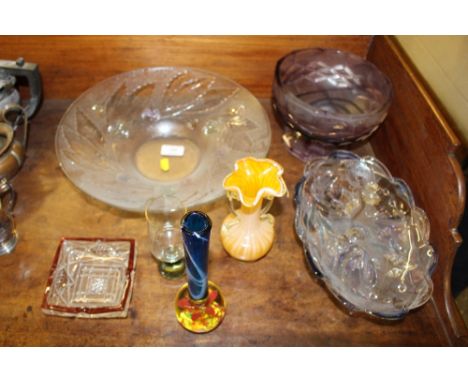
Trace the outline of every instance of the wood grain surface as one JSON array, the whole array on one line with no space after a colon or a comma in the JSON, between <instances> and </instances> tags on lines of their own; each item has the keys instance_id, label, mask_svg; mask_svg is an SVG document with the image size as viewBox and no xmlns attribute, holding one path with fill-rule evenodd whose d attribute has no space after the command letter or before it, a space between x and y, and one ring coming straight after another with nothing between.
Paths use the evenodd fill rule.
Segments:
<instances>
[{"instance_id":1,"label":"wood grain surface","mask_svg":"<svg viewBox=\"0 0 468 382\"><path fill-rule=\"evenodd\" d=\"M75 98L88 88L112 75L142 67L161 66L190 66L213 71L226 76L246 87L258 97L270 97L274 68L277 60L292 50L317 46L344 49L365 57L371 38L367 36L0 36L0 54L2 59L16 60L21 55L26 61L37 63L42 76L45 99L68 98Z\"/></svg>"},{"instance_id":2,"label":"wood grain surface","mask_svg":"<svg viewBox=\"0 0 468 382\"><path fill-rule=\"evenodd\" d=\"M220 223L229 210L225 198L203 208L212 217L213 227L210 251L209 278L220 286L227 301L227 315L221 326L212 333L197 335L185 331L176 321L174 310L174 296L183 281L166 281L158 275L156 264L149 252L144 216L122 212L94 200L79 191L63 174L56 159L54 148L54 137L56 126L70 101L45 101L41 110L32 122L29 145L24 166L13 182L18 194L15 217L20 238L15 253L0 257L0 345L6 346L43 345L133 346L138 345L174 346L233 345L245 346L352 345L447 345L446 338L432 302L411 313L402 321L386 322L350 316L309 273L305 265L301 246L296 237L293 226L294 207L292 197L275 200L272 212L276 218L276 240L270 253L258 262L244 263L229 257L221 247L219 235ZM46 316L41 312L40 306L53 256L61 236L130 237L136 239L138 251L134 291L128 318L123 319L75 319ZM271 116L269 101L262 102L268 111L272 122L273 139L269 156L285 167L285 180L291 193L302 172L303 164L289 154L282 143L280 130Z\"/></svg>"},{"instance_id":3,"label":"wood grain surface","mask_svg":"<svg viewBox=\"0 0 468 382\"><path fill-rule=\"evenodd\" d=\"M425 89L416 72L398 46L395 40L387 37L377 37L371 47L368 58L390 77L394 87L394 99L387 118L371 140L376 156L386 164L394 176L401 177L408 183L414 194L417 205L425 210L429 218L431 233L430 239L438 256L438 263L434 276L434 298L452 344L468 345L468 331L454 300L451 289L451 275L455 253L461 241L457 228L464 210L465 198L465 181L461 167L456 158L461 145L459 140L442 114L438 106Z\"/></svg>"}]
</instances>

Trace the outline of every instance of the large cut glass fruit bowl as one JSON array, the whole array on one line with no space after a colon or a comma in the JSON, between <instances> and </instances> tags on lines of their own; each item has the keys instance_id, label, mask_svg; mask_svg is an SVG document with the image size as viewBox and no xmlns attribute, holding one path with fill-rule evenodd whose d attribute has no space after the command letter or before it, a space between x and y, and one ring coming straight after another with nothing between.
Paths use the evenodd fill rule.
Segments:
<instances>
[{"instance_id":1,"label":"large cut glass fruit bowl","mask_svg":"<svg viewBox=\"0 0 468 382\"><path fill-rule=\"evenodd\" d=\"M257 99L244 88L226 78L210 72L180 67L159 67L136 70L112 77L96 85L81 95L67 110L59 124L56 135L56 151L61 167L69 179L80 189L91 196L110 205L129 211L143 211L145 202L152 197L175 194L186 207L207 203L223 195L222 180L231 170L236 160L246 156L265 157L270 146L271 134L268 117Z\"/></svg>"}]
</instances>

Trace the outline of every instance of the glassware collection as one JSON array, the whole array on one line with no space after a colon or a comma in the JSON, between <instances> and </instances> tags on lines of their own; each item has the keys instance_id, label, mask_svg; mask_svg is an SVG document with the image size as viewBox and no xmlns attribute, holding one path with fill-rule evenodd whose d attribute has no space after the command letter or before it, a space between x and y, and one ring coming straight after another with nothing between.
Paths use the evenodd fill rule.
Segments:
<instances>
[{"instance_id":1,"label":"glassware collection","mask_svg":"<svg viewBox=\"0 0 468 382\"><path fill-rule=\"evenodd\" d=\"M175 305L176 318L183 328L194 333L208 333L220 325L226 315L226 302L220 288L207 278L210 237L213 224L209 216L196 208L225 194L231 211L220 224L220 240L227 254L238 260L249 262L263 258L274 245L275 217L269 212L274 200L288 194L282 165L266 157L271 143L270 121L258 100L245 88L218 74L190 68L166 67L135 70L103 81L81 95L66 111L59 124L56 135L56 152L63 172L82 191L105 203L124 210L144 212L151 255L156 259L160 275L168 280L188 279L176 294ZM350 151L337 150L368 138L385 119L392 99L392 86L388 78L369 62L348 52L315 48L292 52L278 61L273 82L272 105L284 133L283 140L290 152L306 162L303 178L295 186L295 230L303 245L305 258L314 273L350 312L358 311L385 319L397 319L425 303L433 293L431 276L437 257L429 242L429 223L424 211L416 207L411 191L402 180L394 178L382 163L373 157L360 157ZM131 297L136 263L134 239L84 238L65 238L60 241L49 276L42 306L44 314L93 318L106 317L126 317ZM11 252L17 240L9 204L0 210L3 214L0 254ZM13 140L15 131L4 115L0 127L5 140ZM14 194L6 177L1 174L2 194ZM18 113L23 122L32 114Z\"/></svg>"}]
</instances>

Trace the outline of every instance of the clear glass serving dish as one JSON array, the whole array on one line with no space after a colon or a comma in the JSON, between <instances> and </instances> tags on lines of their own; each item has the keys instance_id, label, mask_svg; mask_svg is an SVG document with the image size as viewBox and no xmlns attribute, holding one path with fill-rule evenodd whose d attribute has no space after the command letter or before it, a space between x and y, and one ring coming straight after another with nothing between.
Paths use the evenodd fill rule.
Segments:
<instances>
[{"instance_id":1,"label":"clear glass serving dish","mask_svg":"<svg viewBox=\"0 0 468 382\"><path fill-rule=\"evenodd\" d=\"M371 135L385 118L392 99L392 86L390 80L372 63L354 54L334 49L313 48L291 52L279 60L276 66L273 88L273 106L285 132L283 138L290 151L296 156L303 160L335 150L339 146L348 145L365 139Z\"/></svg>"},{"instance_id":2,"label":"clear glass serving dish","mask_svg":"<svg viewBox=\"0 0 468 382\"><path fill-rule=\"evenodd\" d=\"M265 157L272 141L268 116L256 98L244 88L232 81L216 74L200 70L180 67L157 67L137 70L121 74L101 82L81 95L68 109L59 123L56 135L56 153L63 171L72 182L84 192L101 201L122 209L142 212L146 201L153 196L176 194L186 208L209 202L223 195L222 181L229 172L237 159L247 156Z\"/></svg>"},{"instance_id":3,"label":"clear glass serving dish","mask_svg":"<svg viewBox=\"0 0 468 382\"><path fill-rule=\"evenodd\" d=\"M42 310L45 314L69 317L99 318L106 317L126 317L132 292L136 260L135 243L133 239L63 238L60 243L54 258L43 299Z\"/></svg>"},{"instance_id":4,"label":"clear glass serving dish","mask_svg":"<svg viewBox=\"0 0 468 382\"><path fill-rule=\"evenodd\" d=\"M328 156L310 161L306 166L303 178L296 188L296 231L303 244L307 261L315 274L323 280L332 293L351 311L361 311L380 318L397 319L403 317L409 311L422 305L430 298L433 288L431 276L436 263L436 256L429 242L429 223L424 211L415 206L411 191L401 179L393 178L384 165L373 157L360 157L348 151L336 151Z\"/></svg>"}]
</instances>

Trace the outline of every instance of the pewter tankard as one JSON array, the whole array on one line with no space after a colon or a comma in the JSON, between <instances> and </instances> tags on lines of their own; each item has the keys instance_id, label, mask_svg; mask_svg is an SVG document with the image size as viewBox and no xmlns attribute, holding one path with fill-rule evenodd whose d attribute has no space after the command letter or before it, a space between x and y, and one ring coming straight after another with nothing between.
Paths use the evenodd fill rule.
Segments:
<instances>
[{"instance_id":1,"label":"pewter tankard","mask_svg":"<svg viewBox=\"0 0 468 382\"><path fill-rule=\"evenodd\" d=\"M12 212L16 198L16 194L6 178L0 178L0 256L13 252L16 246L17 240L18 238L14 220L13 219Z\"/></svg>"},{"instance_id":2,"label":"pewter tankard","mask_svg":"<svg viewBox=\"0 0 468 382\"><path fill-rule=\"evenodd\" d=\"M0 177L4 177L9 180L17 173L24 161L28 130L28 120L36 111L39 105L42 93L42 87L39 72L36 64L26 63L21 58L16 61L10 61L0 60ZM15 86L17 77L22 77L26 79L29 87L30 96L27 102L23 105L20 98L20 94Z\"/></svg>"}]
</instances>

